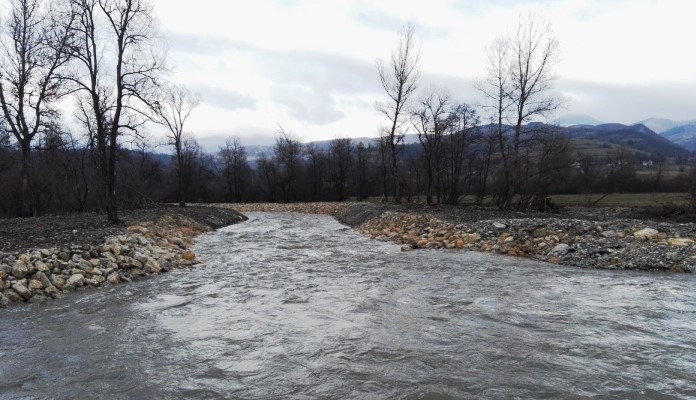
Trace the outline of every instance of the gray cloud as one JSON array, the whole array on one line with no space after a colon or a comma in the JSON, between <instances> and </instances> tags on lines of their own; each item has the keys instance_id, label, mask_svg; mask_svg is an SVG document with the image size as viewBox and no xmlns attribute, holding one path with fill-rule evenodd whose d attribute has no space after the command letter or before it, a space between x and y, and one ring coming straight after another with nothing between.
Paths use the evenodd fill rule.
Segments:
<instances>
[{"instance_id":1,"label":"gray cloud","mask_svg":"<svg viewBox=\"0 0 696 400\"><path fill-rule=\"evenodd\" d=\"M205 85L196 85L193 89L201 94L205 102L217 107L234 111L234 110L245 109L254 110L256 107L256 100L249 96L244 95L232 90L217 88Z\"/></svg>"},{"instance_id":2,"label":"gray cloud","mask_svg":"<svg viewBox=\"0 0 696 400\"><path fill-rule=\"evenodd\" d=\"M339 110L333 96L338 95L354 95L379 93L381 89L374 64L336 54L312 51L278 51L263 49L224 39L193 36L176 35L172 43L175 50L183 52L214 55L222 52L231 53L254 63L273 83L270 99L286 107L292 116L303 121L319 124L324 124L334 122L345 117L344 113ZM219 105L227 104L226 108L232 109L253 107L253 99L247 98L233 92L226 92L211 88L206 88L206 99Z\"/></svg>"},{"instance_id":3,"label":"gray cloud","mask_svg":"<svg viewBox=\"0 0 696 400\"><path fill-rule=\"evenodd\" d=\"M272 146L275 142L275 129L269 126L268 128L250 127L240 127L232 129L227 132L208 132L204 135L197 136L196 139L204 151L211 153L219 151L219 148L225 144L225 141L233 137L239 137L241 145L248 146L256 145L265 146Z\"/></svg>"},{"instance_id":4,"label":"gray cloud","mask_svg":"<svg viewBox=\"0 0 696 400\"><path fill-rule=\"evenodd\" d=\"M408 22L412 23L418 36L434 38L443 38L451 35L451 30L440 27L433 27L424 25L415 20L400 19L387 12L380 9L376 8L369 3L361 3L351 15L352 19L362 25L372 29L384 31L397 32Z\"/></svg>"},{"instance_id":5,"label":"gray cloud","mask_svg":"<svg viewBox=\"0 0 696 400\"><path fill-rule=\"evenodd\" d=\"M568 106L568 112L586 114L603 121L611 122L632 123L651 117L666 118L677 120L686 120L693 119L696 114L693 107L696 102L696 81L681 83L662 84L624 85L601 84L577 81L558 81L557 88L569 97Z\"/></svg>"},{"instance_id":6,"label":"gray cloud","mask_svg":"<svg viewBox=\"0 0 696 400\"><path fill-rule=\"evenodd\" d=\"M177 33L169 30L166 34L169 47L175 51L186 53L207 55L212 54L217 54L228 51L231 48L237 47L242 45L224 38L208 36L188 35Z\"/></svg>"},{"instance_id":7,"label":"gray cloud","mask_svg":"<svg viewBox=\"0 0 696 400\"><path fill-rule=\"evenodd\" d=\"M306 121L321 125L337 121L345 117L344 113L336 109L336 103L329 94L315 88L293 83L284 83L275 86L272 96L274 100L286 106L291 115L299 120Z\"/></svg>"}]
</instances>

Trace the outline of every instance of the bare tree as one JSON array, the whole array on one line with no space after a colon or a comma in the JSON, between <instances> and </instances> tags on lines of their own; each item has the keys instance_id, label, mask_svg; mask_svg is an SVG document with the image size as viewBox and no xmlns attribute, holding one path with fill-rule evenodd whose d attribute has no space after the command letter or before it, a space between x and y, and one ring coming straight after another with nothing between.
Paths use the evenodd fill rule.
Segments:
<instances>
[{"instance_id":1,"label":"bare tree","mask_svg":"<svg viewBox=\"0 0 696 400\"><path fill-rule=\"evenodd\" d=\"M296 181L298 177L299 170L301 160L303 147L299 139L292 133L284 130L283 126L278 126L278 134L274 148L274 152L280 171L282 179L282 188L285 195L285 201L288 202L295 200L296 195L295 191Z\"/></svg>"},{"instance_id":2,"label":"bare tree","mask_svg":"<svg viewBox=\"0 0 696 400\"><path fill-rule=\"evenodd\" d=\"M462 193L462 187L464 182L473 175L473 168L465 172L465 161L469 155L474 151L471 148L475 141L479 123L478 115L474 109L466 103L462 103L453 107L448 117L446 129L449 134L445 136L444 144L448 168L447 175L449 179L449 192L447 196L447 202L450 204L457 204ZM490 152L486 152L487 148L480 148L478 153L481 153L481 179L484 192L490 160ZM473 163L472 159L469 164Z\"/></svg>"},{"instance_id":3,"label":"bare tree","mask_svg":"<svg viewBox=\"0 0 696 400\"><path fill-rule=\"evenodd\" d=\"M184 205L184 197L183 178L181 170L182 164L182 139L184 131L184 126L191 113L200 103L200 97L192 92L184 86L180 85L172 85L163 89L160 94L160 99L152 103L153 120L167 129L167 134L168 144L174 147L177 165L177 172L179 196L180 205ZM238 139L236 139L236 143L238 146Z\"/></svg>"},{"instance_id":4,"label":"bare tree","mask_svg":"<svg viewBox=\"0 0 696 400\"><path fill-rule=\"evenodd\" d=\"M418 108L411 112L412 124L417 132L419 141L423 150L423 155L425 163L425 169L427 181L426 192L426 203L429 205L433 203L433 187L437 176L440 172L440 168L442 152L442 141L451 119L449 118L451 110L451 99L447 91L435 89L421 99Z\"/></svg>"},{"instance_id":5,"label":"bare tree","mask_svg":"<svg viewBox=\"0 0 696 400\"><path fill-rule=\"evenodd\" d=\"M373 149L369 146L364 146L366 145L360 140L355 147L355 160L354 177L353 179L355 187L355 194L358 200L363 200L368 198L369 194L369 183L370 153Z\"/></svg>"},{"instance_id":6,"label":"bare tree","mask_svg":"<svg viewBox=\"0 0 696 400\"><path fill-rule=\"evenodd\" d=\"M79 116L95 143L96 163L104 185L108 221L118 223L118 200L116 190L116 160L120 137L126 133L137 134L144 123L146 110L151 109L152 97L162 73L166 71L164 64L164 55L155 40L157 29L150 3L146 0L71 0L78 13L77 22L73 31L76 37L76 43L72 52L75 62L73 80L81 94L78 100Z\"/></svg>"},{"instance_id":7,"label":"bare tree","mask_svg":"<svg viewBox=\"0 0 696 400\"><path fill-rule=\"evenodd\" d=\"M403 139L405 133L402 129L404 124L407 120L407 110L412 97L417 88L419 73L418 67L420 58L419 51L416 47L414 35L415 30L413 25L409 23L399 32L399 40L397 46L392 52L390 59L387 63L380 59L377 65L381 83L387 95L387 100L376 104L376 108L388 118L390 124L386 136L386 143L390 154L390 163L394 192L393 202L400 202L398 158Z\"/></svg>"},{"instance_id":8,"label":"bare tree","mask_svg":"<svg viewBox=\"0 0 696 400\"><path fill-rule=\"evenodd\" d=\"M259 179L266 187L267 200L270 202L274 202L276 198L275 196L278 177L278 169L275 160L268 157L263 151L259 157L256 164L257 166L257 174L259 175Z\"/></svg>"},{"instance_id":9,"label":"bare tree","mask_svg":"<svg viewBox=\"0 0 696 400\"><path fill-rule=\"evenodd\" d=\"M348 178L352 175L353 161L353 151L354 145L352 139L348 138L335 138L330 142L328 154L329 164L329 168L331 172L331 180L333 184L337 201L342 201L346 199L346 192L349 185Z\"/></svg>"},{"instance_id":10,"label":"bare tree","mask_svg":"<svg viewBox=\"0 0 696 400\"><path fill-rule=\"evenodd\" d=\"M501 198L506 200L511 197L510 191L513 172L509 154L507 133L503 123L513 103L511 99L511 74L510 53L511 41L507 38L499 37L494 40L486 50L487 66L487 74L485 78L476 82L474 87L484 96L485 102L483 107L489 111L501 157L504 180L503 192Z\"/></svg>"},{"instance_id":11,"label":"bare tree","mask_svg":"<svg viewBox=\"0 0 696 400\"><path fill-rule=\"evenodd\" d=\"M22 154L21 177L22 181L21 188L22 203L20 215L29 216L36 213L36 209L31 203L31 148L36 136L59 114L53 105L69 92L60 72L69 60L69 46L74 15L67 7L54 7L41 0L10 0L10 17L6 20L0 46L0 105L2 109L5 128L10 131L17 141Z\"/></svg>"},{"instance_id":12,"label":"bare tree","mask_svg":"<svg viewBox=\"0 0 696 400\"><path fill-rule=\"evenodd\" d=\"M309 159L309 167L311 170L311 176L312 186L311 195L312 201L318 201L322 190L322 183L324 172L326 158L325 154L315 142L310 142L304 146L304 153Z\"/></svg>"},{"instance_id":13,"label":"bare tree","mask_svg":"<svg viewBox=\"0 0 696 400\"><path fill-rule=\"evenodd\" d=\"M248 171L247 155L246 150L241 144L239 138L235 137L227 140L224 147L220 147L219 156L222 163L222 171L227 192L234 202L242 202L243 176Z\"/></svg>"},{"instance_id":14,"label":"bare tree","mask_svg":"<svg viewBox=\"0 0 696 400\"><path fill-rule=\"evenodd\" d=\"M552 85L557 78L553 71L553 67L559 62L559 43L554 35L550 24L541 16L530 12L525 16L521 17L515 32L509 37L510 47L509 55L511 87L509 95L515 111L514 120L514 131L512 141L512 161L511 178L508 182L507 196L503 205L509 209L519 181L520 163L520 153L524 124L534 117L545 116L554 111L561 105L561 99L551 93Z\"/></svg>"}]
</instances>

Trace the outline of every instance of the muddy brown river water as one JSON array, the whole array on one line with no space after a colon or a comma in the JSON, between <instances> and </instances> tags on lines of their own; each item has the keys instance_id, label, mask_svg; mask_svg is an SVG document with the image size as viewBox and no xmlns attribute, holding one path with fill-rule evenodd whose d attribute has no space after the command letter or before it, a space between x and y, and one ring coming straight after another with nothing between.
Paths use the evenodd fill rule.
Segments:
<instances>
[{"instance_id":1,"label":"muddy brown river water","mask_svg":"<svg viewBox=\"0 0 696 400\"><path fill-rule=\"evenodd\" d=\"M250 220L200 237L196 250L206 267L100 290L87 290L44 305L26 305L0 311L0 399L144 398L170 399L305 399L614 398L696 398L696 275L585 270L554 266L512 258L454 251L418 251L402 253L397 245L373 241L325 216L249 213Z\"/></svg>"}]
</instances>

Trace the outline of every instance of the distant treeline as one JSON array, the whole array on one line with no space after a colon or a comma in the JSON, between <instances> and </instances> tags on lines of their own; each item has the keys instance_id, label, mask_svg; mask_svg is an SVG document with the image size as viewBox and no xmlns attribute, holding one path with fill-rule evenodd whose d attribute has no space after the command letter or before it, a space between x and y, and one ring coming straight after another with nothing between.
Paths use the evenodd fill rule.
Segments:
<instances>
[{"instance_id":1,"label":"distant treeline","mask_svg":"<svg viewBox=\"0 0 696 400\"><path fill-rule=\"evenodd\" d=\"M337 138L326 144L303 144L292 134L280 131L271 152L250 156L237 138L231 138L215 153L205 153L193 137L183 141L180 171L174 156L153 153L146 145L117 151L117 198L122 208L146 207L164 202L178 202L181 196L185 202L272 202L364 200L369 198L393 201L395 190L389 171L389 155L383 140L377 139L367 143L347 138ZM530 128L523 153L514 208L521 209L549 207L547 197L552 194L595 194L619 192L685 192L690 190L694 174L691 166L669 175L661 173L660 161L647 160L641 153L633 153L622 147L600 156L577 154L564 133L549 126ZM479 205L499 205L506 184L496 134L486 127L473 126L465 129L452 129L430 144L421 136L422 142L399 146L398 159L401 200L456 204L465 199ZM93 148L83 145L67 133L54 132L45 136L32 153L31 201L37 214L77 211L103 211L106 207L102 180L99 175ZM9 217L21 215L21 152L5 137L0 148L0 216ZM179 171L184 189L179 194L178 183Z\"/></svg>"},{"instance_id":2,"label":"distant treeline","mask_svg":"<svg viewBox=\"0 0 696 400\"><path fill-rule=\"evenodd\" d=\"M670 143L632 138L641 154L613 144L604 151L574 151L565 132L553 126L531 123L548 117L564 103L552 90L556 75L553 70L560 59L559 44L546 20L535 13L520 16L519 26L492 42L486 52L487 72L474 86L486 101L478 110L452 99L446 88L420 89L420 49L413 24L404 26L390 55L376 64L384 96L375 109L384 116L378 139L366 143L338 137L326 146L303 143L280 127L274 148L265 154L251 154L233 137L214 154L203 152L193 136L185 135L184 123L202 99L185 87L169 81L171 69L150 0L9 0L7 14L0 25L0 216L26 216L69 211L106 211L108 221L118 223L118 208L142 207L163 202L294 202L377 198L396 203L403 201L456 204L469 195L477 205L493 204L505 209L547 208L550 193L609 193L619 191L690 191L696 195L692 169L666 170L667 158L644 159L654 143L669 149ZM163 127L174 156L164 158L153 153L145 133L151 123ZM78 127L65 128L59 106L70 100ZM416 132L419 141L405 145L405 134ZM638 173L648 160L650 174ZM491 125L481 125L479 111Z\"/></svg>"}]
</instances>

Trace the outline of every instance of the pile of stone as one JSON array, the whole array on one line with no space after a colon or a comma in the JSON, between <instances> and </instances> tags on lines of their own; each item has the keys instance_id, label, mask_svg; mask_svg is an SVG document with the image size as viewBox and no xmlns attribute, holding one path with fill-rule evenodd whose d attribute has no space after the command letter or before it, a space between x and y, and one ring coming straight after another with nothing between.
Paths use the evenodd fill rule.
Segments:
<instances>
[{"instance_id":1,"label":"pile of stone","mask_svg":"<svg viewBox=\"0 0 696 400\"><path fill-rule=\"evenodd\" d=\"M356 203L342 203L318 202L316 203L252 203L230 204L215 204L216 207L231 208L241 213L256 212L280 212L297 213L314 214L335 216L345 212Z\"/></svg>"},{"instance_id":2,"label":"pile of stone","mask_svg":"<svg viewBox=\"0 0 696 400\"><path fill-rule=\"evenodd\" d=\"M527 257L551 263L591 268L656 270L666 270L676 272L696 272L696 240L693 236L696 232L694 224L658 224L658 229L644 226L644 222L633 220L604 221L601 225L591 221L566 219L530 218L502 220L484 220L463 224L448 223L429 215L416 215L408 213L385 212L361 225L358 230L377 239L394 241L402 246L403 251L414 249L465 249L521 257Z\"/></svg>"},{"instance_id":3,"label":"pile of stone","mask_svg":"<svg viewBox=\"0 0 696 400\"><path fill-rule=\"evenodd\" d=\"M621 218L599 222L585 219L502 217L473 219L457 223L447 222L431 214L425 207L422 212L400 212L397 206L380 205L361 203L298 203L294 204L248 204L218 205L242 212L294 212L330 215L376 239L393 241L401 245L404 251L415 249L453 249L478 251L518 257L526 257L550 263L590 268L645 270L657 270L679 272L696 272L696 224L655 223L648 227L645 221ZM455 220L458 213L453 213Z\"/></svg>"},{"instance_id":4,"label":"pile of stone","mask_svg":"<svg viewBox=\"0 0 696 400\"><path fill-rule=\"evenodd\" d=\"M149 275L155 275L175 269L190 267L197 263L195 254L188 249L194 244L194 237L211 229L207 226L182 215L165 215L156 221L130 226L124 234L109 237L100 245L75 245L59 248L41 249L21 254L0 254L0 307L16 302L42 302L85 287L99 287L106 284L114 285Z\"/></svg>"}]
</instances>

